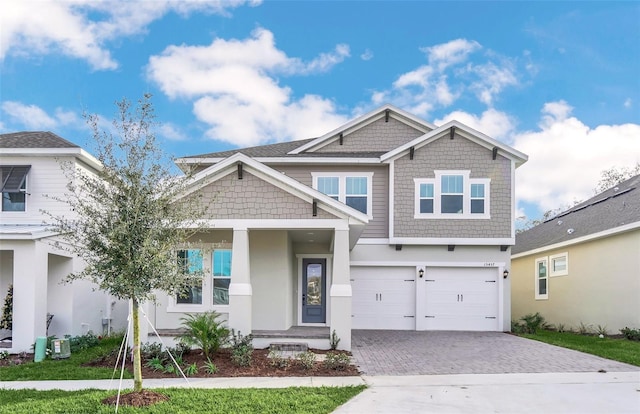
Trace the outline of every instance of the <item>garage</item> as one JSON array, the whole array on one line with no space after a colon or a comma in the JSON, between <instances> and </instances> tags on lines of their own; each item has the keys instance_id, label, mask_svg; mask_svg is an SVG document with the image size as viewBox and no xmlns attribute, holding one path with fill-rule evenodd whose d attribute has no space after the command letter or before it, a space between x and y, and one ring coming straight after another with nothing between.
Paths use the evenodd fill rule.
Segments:
<instances>
[{"instance_id":1,"label":"garage","mask_svg":"<svg viewBox=\"0 0 640 414\"><path fill-rule=\"evenodd\" d=\"M419 286L422 291L417 295L425 298L424 305L420 306L418 329L431 330L457 330L480 331L493 331L500 330L498 324L498 270L494 267L427 267Z\"/></svg>"},{"instance_id":2,"label":"garage","mask_svg":"<svg viewBox=\"0 0 640 414\"><path fill-rule=\"evenodd\" d=\"M416 295L415 289L416 267L394 267L390 266L374 267L359 267L353 266L351 270L352 298L352 329L376 329L415 330Z\"/></svg>"}]
</instances>

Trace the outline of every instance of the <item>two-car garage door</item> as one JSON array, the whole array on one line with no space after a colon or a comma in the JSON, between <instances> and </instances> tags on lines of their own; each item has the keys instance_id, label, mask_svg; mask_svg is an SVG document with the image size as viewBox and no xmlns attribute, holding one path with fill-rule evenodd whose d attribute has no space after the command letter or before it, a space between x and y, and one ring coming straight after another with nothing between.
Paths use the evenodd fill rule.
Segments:
<instances>
[{"instance_id":1,"label":"two-car garage door","mask_svg":"<svg viewBox=\"0 0 640 414\"><path fill-rule=\"evenodd\" d=\"M494 331L501 330L498 324L498 270L494 267L427 267L423 277L419 278L416 273L416 267L358 267L353 266L351 270L352 290L352 329L465 330Z\"/></svg>"}]
</instances>

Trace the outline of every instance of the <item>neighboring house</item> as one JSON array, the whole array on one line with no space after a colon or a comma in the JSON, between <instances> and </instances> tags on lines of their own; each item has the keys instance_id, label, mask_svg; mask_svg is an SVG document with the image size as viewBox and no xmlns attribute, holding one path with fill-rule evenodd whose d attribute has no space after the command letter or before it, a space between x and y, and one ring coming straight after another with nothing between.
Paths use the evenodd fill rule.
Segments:
<instances>
[{"instance_id":1,"label":"neighboring house","mask_svg":"<svg viewBox=\"0 0 640 414\"><path fill-rule=\"evenodd\" d=\"M206 273L203 283L176 297L158 294L158 303L146 310L160 335L173 333L186 312L219 311L236 331L254 334L256 346L265 346L272 342L301 340L326 349L329 345L329 332L335 331L340 339L339 349L351 349L351 329L460 330L509 331L511 318L510 279L502 276L510 269L510 248L515 242L514 211L514 170L528 159L526 155L454 120L438 127L388 104L317 138L180 158L177 165L197 172L188 193L198 193L213 202L205 221L209 230L192 239L201 242L178 253L182 256L202 257L193 267Z\"/></svg>"},{"instance_id":2,"label":"neighboring house","mask_svg":"<svg viewBox=\"0 0 640 414\"><path fill-rule=\"evenodd\" d=\"M51 220L42 210L57 216L71 216L69 208L65 203L54 201L51 197L63 197L68 180L61 168L60 162L69 162L75 169L90 172L100 168L99 161L76 145L50 132L19 132L0 135L0 165L2 201L0 213L0 308L4 303L9 286L13 284L13 328L11 332L2 332L0 345L12 352L29 351L37 336L54 335L61 337L65 335L79 335L92 331L98 335L109 329L124 329L128 310L126 303L117 302L107 295L93 290L95 285L85 281L77 281L72 284L59 283L71 272L81 270L83 265L80 260L66 251L58 249L53 245L57 235L48 229L46 222Z\"/></svg>"},{"instance_id":3,"label":"neighboring house","mask_svg":"<svg viewBox=\"0 0 640 414\"><path fill-rule=\"evenodd\" d=\"M640 174L619 184L577 205L549 220L517 235L516 244L512 249L512 283L513 319L516 320L527 314L538 312L550 323L563 325L568 329L591 325L592 329L604 326L611 333L617 333L623 327L640 328Z\"/></svg>"}]
</instances>

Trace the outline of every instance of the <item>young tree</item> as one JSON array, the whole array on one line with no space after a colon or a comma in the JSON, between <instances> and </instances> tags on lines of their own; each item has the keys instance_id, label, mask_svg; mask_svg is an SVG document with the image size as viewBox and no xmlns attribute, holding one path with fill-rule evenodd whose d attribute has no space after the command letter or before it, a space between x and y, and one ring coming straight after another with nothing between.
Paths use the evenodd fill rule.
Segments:
<instances>
[{"instance_id":1,"label":"young tree","mask_svg":"<svg viewBox=\"0 0 640 414\"><path fill-rule=\"evenodd\" d=\"M601 171L601 178L594 190L594 194L598 194L636 175L640 174L640 161L633 168L621 167L619 168L615 167L605 170Z\"/></svg>"},{"instance_id":2,"label":"young tree","mask_svg":"<svg viewBox=\"0 0 640 414\"><path fill-rule=\"evenodd\" d=\"M157 145L154 134L154 116L150 95L144 95L134 109L126 99L117 103L118 111L112 130L101 130L98 117L94 115L86 117L96 143L95 156L102 164L102 169L95 174L83 173L71 165L61 166L69 178L68 193L61 201L66 202L75 213L75 217L53 217L56 228L68 249L85 261L86 265L83 271L69 275L67 280L88 279L113 296L131 301L133 322L134 393L142 390L139 307L145 301L153 299L153 292L159 290L176 295L185 284L185 266L177 260L176 247L200 230L199 218L203 217L206 206L195 196L183 196L190 177L172 175L170 163Z\"/></svg>"}]
</instances>

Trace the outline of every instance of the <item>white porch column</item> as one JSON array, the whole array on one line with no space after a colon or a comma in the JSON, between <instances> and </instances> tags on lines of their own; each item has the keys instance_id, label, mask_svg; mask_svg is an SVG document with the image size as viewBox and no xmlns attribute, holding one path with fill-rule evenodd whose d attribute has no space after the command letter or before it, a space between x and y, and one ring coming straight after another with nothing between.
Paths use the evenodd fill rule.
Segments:
<instances>
[{"instance_id":1,"label":"white porch column","mask_svg":"<svg viewBox=\"0 0 640 414\"><path fill-rule=\"evenodd\" d=\"M12 348L13 352L29 351L37 336L46 336L47 290L48 255L47 249L41 243L34 241L17 242L14 249L13 286L13 331Z\"/></svg>"},{"instance_id":2,"label":"white porch column","mask_svg":"<svg viewBox=\"0 0 640 414\"><path fill-rule=\"evenodd\" d=\"M340 230L336 229L334 239L332 283L330 291L331 308L330 323L330 330L332 334L334 330L340 339L338 348L344 350L351 350L351 323L352 291L350 280L349 232L348 230Z\"/></svg>"},{"instance_id":3,"label":"white porch column","mask_svg":"<svg viewBox=\"0 0 640 414\"><path fill-rule=\"evenodd\" d=\"M248 336L252 331L252 288L250 278L249 237L249 233L247 228L234 228L233 235L231 274L231 280L229 288L229 315L228 320L229 328L233 328L236 331Z\"/></svg>"}]
</instances>

